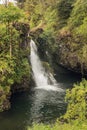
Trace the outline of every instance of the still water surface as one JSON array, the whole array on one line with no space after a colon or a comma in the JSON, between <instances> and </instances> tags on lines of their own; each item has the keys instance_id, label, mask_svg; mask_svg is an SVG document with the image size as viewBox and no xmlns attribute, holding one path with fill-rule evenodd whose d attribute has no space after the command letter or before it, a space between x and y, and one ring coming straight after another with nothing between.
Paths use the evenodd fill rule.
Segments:
<instances>
[{"instance_id":1,"label":"still water surface","mask_svg":"<svg viewBox=\"0 0 87 130\"><path fill-rule=\"evenodd\" d=\"M11 98L12 105L11 109L8 111L4 112L0 114L0 130L26 130L27 126L33 125L32 124L32 122L39 122L48 123L52 123L61 115L65 113L66 109L66 104L64 101L65 92L67 88L71 88L73 83L80 81L80 76L77 75L65 70L64 68L60 67L58 67L58 72L56 76L57 82L58 82L58 86L61 88L60 90L60 91L48 91L41 89L34 89L36 88L32 86L32 88L29 92L17 94L13 95L12 100ZM62 92L61 89L63 90Z\"/></svg>"}]
</instances>

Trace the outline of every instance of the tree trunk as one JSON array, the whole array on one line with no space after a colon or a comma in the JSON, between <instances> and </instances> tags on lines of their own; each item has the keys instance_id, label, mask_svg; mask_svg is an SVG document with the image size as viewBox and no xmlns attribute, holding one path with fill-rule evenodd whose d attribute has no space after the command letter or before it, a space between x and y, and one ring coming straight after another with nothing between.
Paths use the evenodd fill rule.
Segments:
<instances>
[{"instance_id":1,"label":"tree trunk","mask_svg":"<svg viewBox=\"0 0 87 130\"><path fill-rule=\"evenodd\" d=\"M10 26L10 60L12 57L12 28Z\"/></svg>"}]
</instances>

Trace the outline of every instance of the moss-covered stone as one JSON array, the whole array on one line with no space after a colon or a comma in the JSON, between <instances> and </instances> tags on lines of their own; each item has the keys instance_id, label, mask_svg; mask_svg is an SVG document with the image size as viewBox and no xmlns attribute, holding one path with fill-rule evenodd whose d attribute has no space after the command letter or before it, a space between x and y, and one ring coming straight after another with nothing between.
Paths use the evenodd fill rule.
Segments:
<instances>
[{"instance_id":1,"label":"moss-covered stone","mask_svg":"<svg viewBox=\"0 0 87 130\"><path fill-rule=\"evenodd\" d=\"M0 112L5 111L3 110L7 110L11 107L10 102L9 100L11 95L10 90L8 93L4 90L1 88L0 89Z\"/></svg>"},{"instance_id":2,"label":"moss-covered stone","mask_svg":"<svg viewBox=\"0 0 87 130\"><path fill-rule=\"evenodd\" d=\"M86 74L87 74L87 61L86 59L87 51L83 51L87 48L86 46L87 45L83 43L79 37L76 37L71 34L73 33L65 33L67 34L63 33L60 33L57 39L58 49L58 51L56 53L59 58L57 62L68 69L79 73Z\"/></svg>"},{"instance_id":3,"label":"moss-covered stone","mask_svg":"<svg viewBox=\"0 0 87 130\"><path fill-rule=\"evenodd\" d=\"M43 29L41 28L32 28L34 29L30 30L30 37L31 35L33 39L37 40L41 33L42 34L43 33Z\"/></svg>"}]
</instances>

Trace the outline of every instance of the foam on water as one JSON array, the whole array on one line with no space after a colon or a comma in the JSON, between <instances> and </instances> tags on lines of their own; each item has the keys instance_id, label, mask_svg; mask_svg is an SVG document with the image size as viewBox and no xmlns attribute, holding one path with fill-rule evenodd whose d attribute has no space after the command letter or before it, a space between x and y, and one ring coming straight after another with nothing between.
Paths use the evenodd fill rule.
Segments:
<instances>
[{"instance_id":1,"label":"foam on water","mask_svg":"<svg viewBox=\"0 0 87 130\"><path fill-rule=\"evenodd\" d=\"M51 90L52 91L59 91L62 89L60 88L59 87L59 86L56 81L53 75L50 73L49 74L45 72L45 71L44 67L43 67L41 62L39 56L38 57L37 47L34 41L32 39L30 43L31 50L30 59L33 73L33 77L35 81L36 85L36 88L34 89L41 89L49 91Z\"/></svg>"}]
</instances>

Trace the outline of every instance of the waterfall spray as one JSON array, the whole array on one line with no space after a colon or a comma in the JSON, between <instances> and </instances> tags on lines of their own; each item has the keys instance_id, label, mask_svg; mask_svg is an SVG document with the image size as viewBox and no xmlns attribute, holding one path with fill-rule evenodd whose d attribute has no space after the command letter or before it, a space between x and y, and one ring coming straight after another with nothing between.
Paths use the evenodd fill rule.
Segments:
<instances>
[{"instance_id":1,"label":"waterfall spray","mask_svg":"<svg viewBox=\"0 0 87 130\"><path fill-rule=\"evenodd\" d=\"M32 40L31 39L30 45L31 49L31 53L30 58L32 69L33 73L33 77L35 81L36 85L36 89L52 90L57 91L58 89L58 88L55 84L57 83L52 74L48 75L45 71L44 67L43 67L41 62L39 56L38 57L37 47L34 41ZM49 75L50 76L51 84L49 81Z\"/></svg>"}]
</instances>

